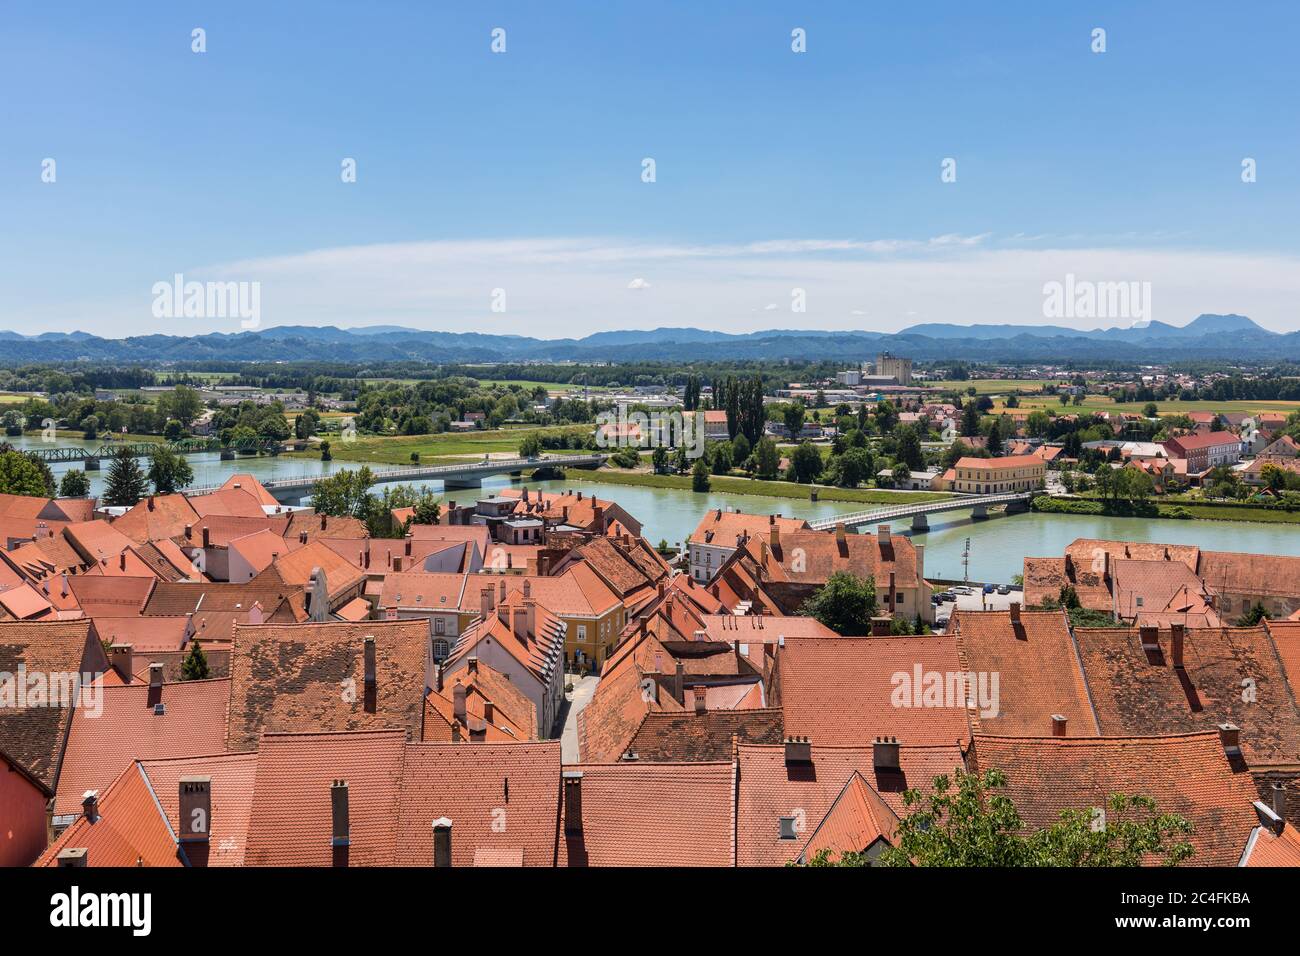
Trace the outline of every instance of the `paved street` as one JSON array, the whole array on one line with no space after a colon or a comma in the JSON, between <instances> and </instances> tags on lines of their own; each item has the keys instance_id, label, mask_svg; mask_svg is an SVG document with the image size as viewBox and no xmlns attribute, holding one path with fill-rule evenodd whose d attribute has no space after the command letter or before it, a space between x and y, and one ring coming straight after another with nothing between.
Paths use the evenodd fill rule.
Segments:
<instances>
[{"instance_id":1,"label":"paved street","mask_svg":"<svg viewBox=\"0 0 1300 956\"><path fill-rule=\"evenodd\" d=\"M595 675L575 679L573 692L562 709L563 730L561 735L562 745L562 758L565 763L579 763L579 752L577 730L577 717L590 701L599 680Z\"/></svg>"}]
</instances>

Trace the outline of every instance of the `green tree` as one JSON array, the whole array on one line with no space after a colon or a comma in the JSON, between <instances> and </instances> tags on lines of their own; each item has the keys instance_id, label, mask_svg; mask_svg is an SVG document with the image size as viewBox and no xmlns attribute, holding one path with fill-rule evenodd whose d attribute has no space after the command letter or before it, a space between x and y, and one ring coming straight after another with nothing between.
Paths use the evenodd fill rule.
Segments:
<instances>
[{"instance_id":1,"label":"green tree","mask_svg":"<svg viewBox=\"0 0 1300 956\"><path fill-rule=\"evenodd\" d=\"M46 497L47 488L41 470L28 456L16 451L6 451L0 455L0 493L23 496Z\"/></svg>"},{"instance_id":2,"label":"green tree","mask_svg":"<svg viewBox=\"0 0 1300 956\"><path fill-rule=\"evenodd\" d=\"M906 465L909 470L924 470L924 457L921 445L920 435L914 427L907 425L897 429L896 436L898 440L898 458Z\"/></svg>"},{"instance_id":3,"label":"green tree","mask_svg":"<svg viewBox=\"0 0 1300 956\"><path fill-rule=\"evenodd\" d=\"M1261 602L1256 602L1239 618L1235 622L1235 626L1242 627L1254 627L1268 617L1267 610Z\"/></svg>"},{"instance_id":4,"label":"green tree","mask_svg":"<svg viewBox=\"0 0 1300 956\"><path fill-rule=\"evenodd\" d=\"M791 476L794 481L801 483L810 483L815 481L821 474L824 464L821 454L817 447L806 440L797 447L791 457Z\"/></svg>"},{"instance_id":5,"label":"green tree","mask_svg":"<svg viewBox=\"0 0 1300 956\"><path fill-rule=\"evenodd\" d=\"M761 479L770 480L776 477L780 467L780 457L776 442L769 436L763 436L756 445L754 453L757 477Z\"/></svg>"},{"instance_id":6,"label":"green tree","mask_svg":"<svg viewBox=\"0 0 1300 956\"><path fill-rule=\"evenodd\" d=\"M59 496L68 498L87 497L90 493L90 482L84 471L77 469L71 469L62 476L59 487Z\"/></svg>"},{"instance_id":7,"label":"green tree","mask_svg":"<svg viewBox=\"0 0 1300 956\"><path fill-rule=\"evenodd\" d=\"M844 487L853 488L866 481L872 476L873 461L869 452L862 448L849 448L839 459L839 484Z\"/></svg>"},{"instance_id":8,"label":"green tree","mask_svg":"<svg viewBox=\"0 0 1300 956\"><path fill-rule=\"evenodd\" d=\"M105 491L102 500L104 504L111 506L133 506L148 493L148 478L134 457L127 448L122 448L114 455L107 475Z\"/></svg>"},{"instance_id":9,"label":"green tree","mask_svg":"<svg viewBox=\"0 0 1300 956\"><path fill-rule=\"evenodd\" d=\"M1007 775L993 768L979 775L958 770L953 778L946 775L933 779L933 792L926 797L913 788L904 793L904 804L909 810L899 823L894 844L879 857L885 866L1010 867L1137 867L1151 858L1161 858L1164 865L1176 865L1192 857L1194 850L1185 838L1193 828L1183 817L1159 812L1155 802L1146 796L1111 794L1104 808L1066 809L1053 825L1030 832L1011 799L1001 791L1007 786Z\"/></svg>"},{"instance_id":10,"label":"green tree","mask_svg":"<svg viewBox=\"0 0 1300 956\"><path fill-rule=\"evenodd\" d=\"M157 401L159 416L178 420L187 428L195 421L202 412L203 406L200 394L197 390L184 385L177 385L172 392L162 394Z\"/></svg>"},{"instance_id":11,"label":"green tree","mask_svg":"<svg viewBox=\"0 0 1300 956\"><path fill-rule=\"evenodd\" d=\"M696 459L695 463L692 469L692 489L696 492L708 492L711 486L710 481L709 468L703 457Z\"/></svg>"},{"instance_id":12,"label":"green tree","mask_svg":"<svg viewBox=\"0 0 1300 956\"><path fill-rule=\"evenodd\" d=\"M806 413L804 405L800 402L794 401L786 404L783 416L783 421L791 440L797 440L803 427Z\"/></svg>"},{"instance_id":13,"label":"green tree","mask_svg":"<svg viewBox=\"0 0 1300 956\"><path fill-rule=\"evenodd\" d=\"M542 455L542 446L540 438L536 432L530 432L521 439L519 446L519 456L523 458L540 458Z\"/></svg>"},{"instance_id":14,"label":"green tree","mask_svg":"<svg viewBox=\"0 0 1300 956\"><path fill-rule=\"evenodd\" d=\"M313 489L312 502L315 512L332 516L365 518L369 510L370 489L374 483L373 474L367 466L354 470L343 470L318 480Z\"/></svg>"},{"instance_id":15,"label":"green tree","mask_svg":"<svg viewBox=\"0 0 1300 956\"><path fill-rule=\"evenodd\" d=\"M827 627L842 635L855 635L868 633L871 617L875 614L877 603L875 584L872 578L860 578L847 571L837 571L803 605L800 613L813 617Z\"/></svg>"},{"instance_id":16,"label":"green tree","mask_svg":"<svg viewBox=\"0 0 1300 956\"><path fill-rule=\"evenodd\" d=\"M191 641L190 648L182 663L181 676L181 681L202 680L207 679L210 675L210 668L206 657L198 641Z\"/></svg>"},{"instance_id":17,"label":"green tree","mask_svg":"<svg viewBox=\"0 0 1300 956\"><path fill-rule=\"evenodd\" d=\"M652 459L653 469L656 474L664 474L668 472L669 468L669 455L667 450L664 446L660 445L655 447L652 453Z\"/></svg>"},{"instance_id":18,"label":"green tree","mask_svg":"<svg viewBox=\"0 0 1300 956\"><path fill-rule=\"evenodd\" d=\"M164 445L157 445L151 456L147 478L153 483L157 494L171 494L179 491L193 482L194 477L192 468L185 457Z\"/></svg>"}]
</instances>

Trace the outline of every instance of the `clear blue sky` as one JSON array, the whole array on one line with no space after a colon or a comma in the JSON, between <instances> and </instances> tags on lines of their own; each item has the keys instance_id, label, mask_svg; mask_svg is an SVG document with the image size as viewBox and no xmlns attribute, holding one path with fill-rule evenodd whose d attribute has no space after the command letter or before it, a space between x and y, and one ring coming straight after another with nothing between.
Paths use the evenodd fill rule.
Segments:
<instances>
[{"instance_id":1,"label":"clear blue sky","mask_svg":"<svg viewBox=\"0 0 1300 956\"><path fill-rule=\"evenodd\" d=\"M978 237L982 249L1004 252L1033 247L1288 258L1300 252L1300 129L1295 51L1300 6L1293 3L784 3L632 2L8 4L0 18L0 327L32 332L77 327L107 334L160 330L135 300L172 273L376 244L594 237L620 243L722 248L778 240L928 241L941 236ZM456 327L465 303L405 301L384 309L370 290L319 321ZM699 317L666 293L664 300L607 316L606 325L683 324ZM317 322L319 308L293 293L285 280L279 321ZM637 261L619 279L646 276L652 295L686 273ZM523 313L529 322L560 321L579 304L550 298ZM725 313L728 326L768 326L757 300ZM903 321L892 305L867 302L861 327ZM854 325L838 298L834 315L810 310L809 324ZM763 263L721 253L737 283ZM942 158L958 159L958 182L939 183ZM340 183L342 157L358 160L358 183ZM1244 186L1239 164L1255 157L1260 181ZM507 54L488 49L493 27L507 29ZM808 53L790 52L793 27L807 29ZM207 30L208 53L191 53L190 30ZM1107 53L1090 52L1090 30L1107 30ZM1267 325L1286 326L1284 287ZM640 162L656 159L658 182L641 183ZM57 184L39 180L46 156L57 160ZM1205 312L1235 305L1201 292ZM927 320L964 319L922 310ZM1195 313L1159 316L1181 324Z\"/></svg>"}]
</instances>

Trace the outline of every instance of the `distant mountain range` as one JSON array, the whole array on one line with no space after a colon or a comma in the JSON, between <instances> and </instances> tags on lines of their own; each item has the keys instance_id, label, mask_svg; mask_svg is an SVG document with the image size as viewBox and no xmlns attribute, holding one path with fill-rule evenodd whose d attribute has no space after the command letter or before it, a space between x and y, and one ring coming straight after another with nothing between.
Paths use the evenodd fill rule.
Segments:
<instances>
[{"instance_id":1,"label":"distant mountain range","mask_svg":"<svg viewBox=\"0 0 1300 956\"><path fill-rule=\"evenodd\" d=\"M539 361L612 361L841 360L847 363L873 358L878 351L887 350L922 361L941 359L1059 361L1300 360L1300 332L1280 334L1265 330L1245 316L1204 314L1182 327L1154 321L1144 326L1086 330L1057 326L921 324L896 333L857 331L773 330L735 334L693 328L665 328L600 332L580 339L539 339L525 336L422 330L397 326L377 326L343 329L331 326L279 326L257 331L190 336L148 335L108 339L81 332L26 335L0 330L0 363L101 361L123 363L158 363L208 361L340 361L374 363L410 360L437 363Z\"/></svg>"}]
</instances>

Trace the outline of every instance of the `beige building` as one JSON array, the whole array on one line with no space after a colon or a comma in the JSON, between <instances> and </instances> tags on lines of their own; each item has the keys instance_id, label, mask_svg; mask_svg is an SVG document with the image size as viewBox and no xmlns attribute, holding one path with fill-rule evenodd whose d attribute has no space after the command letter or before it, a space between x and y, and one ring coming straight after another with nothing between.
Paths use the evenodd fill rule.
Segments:
<instances>
[{"instance_id":1,"label":"beige building","mask_svg":"<svg viewBox=\"0 0 1300 956\"><path fill-rule=\"evenodd\" d=\"M1035 454L992 458L963 457L955 464L949 490L960 493L973 494L994 494L1035 490L1041 487L1045 478L1046 462Z\"/></svg>"}]
</instances>

